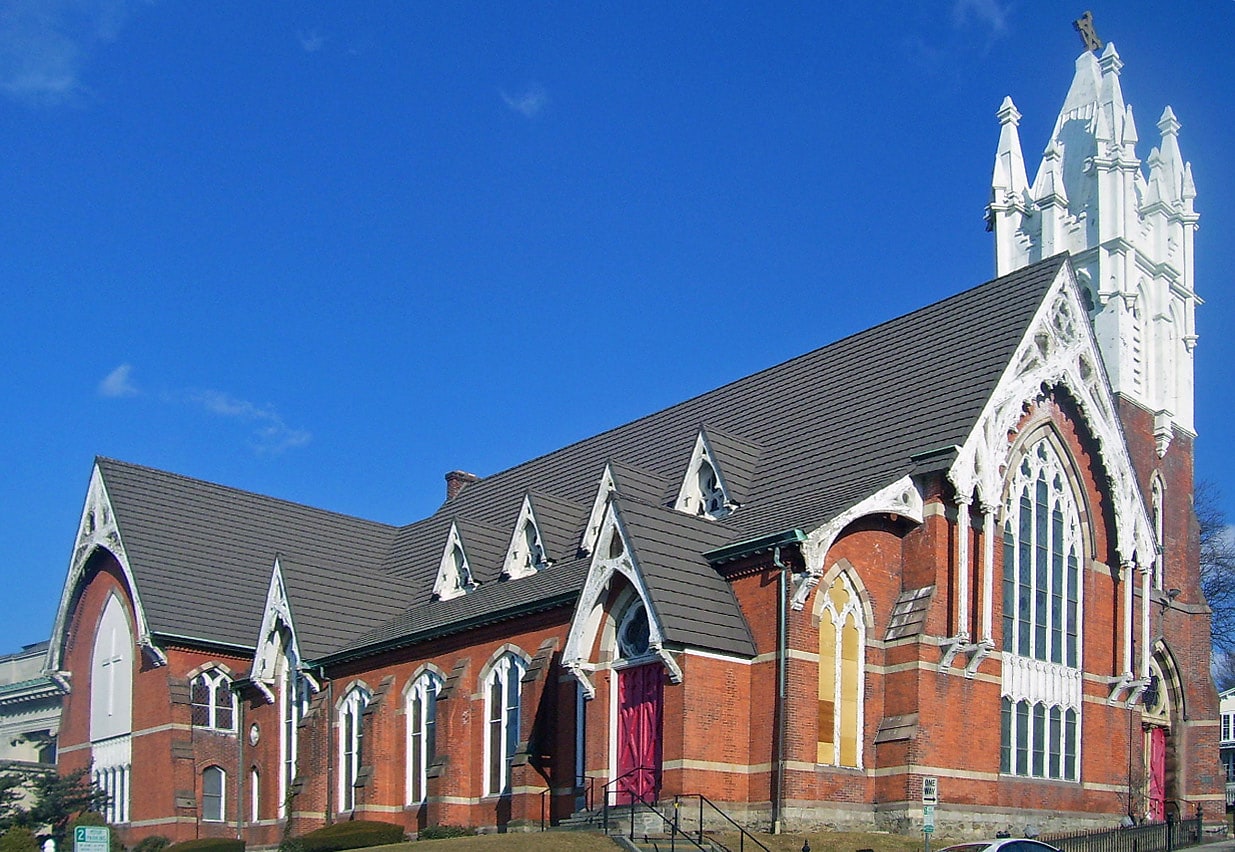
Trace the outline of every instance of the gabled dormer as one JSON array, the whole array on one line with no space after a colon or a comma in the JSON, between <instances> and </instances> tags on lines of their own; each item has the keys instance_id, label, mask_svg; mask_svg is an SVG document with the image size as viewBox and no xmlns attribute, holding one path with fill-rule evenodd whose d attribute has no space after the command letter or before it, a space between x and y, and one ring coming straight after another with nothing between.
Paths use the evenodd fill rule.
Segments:
<instances>
[{"instance_id":1,"label":"gabled dormer","mask_svg":"<svg viewBox=\"0 0 1235 852\"><path fill-rule=\"evenodd\" d=\"M502 576L507 579L516 579L532 575L551 564L542 541L540 530L530 495L525 495L503 565Z\"/></svg>"},{"instance_id":2,"label":"gabled dormer","mask_svg":"<svg viewBox=\"0 0 1235 852\"><path fill-rule=\"evenodd\" d=\"M600 479L597 491L581 543L579 548L582 553L591 554L596 546L611 494L616 490L616 481L611 463L607 463Z\"/></svg>"},{"instance_id":3,"label":"gabled dormer","mask_svg":"<svg viewBox=\"0 0 1235 852\"><path fill-rule=\"evenodd\" d=\"M674 508L683 512L712 519L724 518L737 508L719 465L705 429L701 429L696 440L690 463L674 504Z\"/></svg>"},{"instance_id":4,"label":"gabled dormer","mask_svg":"<svg viewBox=\"0 0 1235 852\"><path fill-rule=\"evenodd\" d=\"M652 504L659 504L666 500L666 493L670 486L668 482L656 474L614 461L610 461L605 464L579 548L580 553L591 554L596 547L606 507L612 494L620 493L629 498Z\"/></svg>"},{"instance_id":5,"label":"gabled dormer","mask_svg":"<svg viewBox=\"0 0 1235 852\"><path fill-rule=\"evenodd\" d=\"M474 580L457 524L452 523L450 533L441 560L432 596L438 600L449 600L463 595L480 585Z\"/></svg>"},{"instance_id":6,"label":"gabled dormer","mask_svg":"<svg viewBox=\"0 0 1235 852\"><path fill-rule=\"evenodd\" d=\"M302 660L293 619L291 604L284 580L282 558L276 556L268 589L261 627L250 673L251 682L272 704L276 699L276 694L282 682L290 676L308 678L307 686L315 693L319 685L300 670Z\"/></svg>"}]
</instances>

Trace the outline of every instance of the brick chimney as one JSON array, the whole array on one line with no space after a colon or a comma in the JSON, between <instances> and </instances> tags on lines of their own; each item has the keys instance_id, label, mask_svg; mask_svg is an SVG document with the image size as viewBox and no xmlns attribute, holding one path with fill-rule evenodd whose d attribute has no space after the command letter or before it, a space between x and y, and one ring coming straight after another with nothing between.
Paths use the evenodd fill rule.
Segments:
<instances>
[{"instance_id":1,"label":"brick chimney","mask_svg":"<svg viewBox=\"0 0 1235 852\"><path fill-rule=\"evenodd\" d=\"M479 480L480 476L461 470L454 470L445 474L446 488L446 499L448 501L456 497L468 485Z\"/></svg>"}]
</instances>

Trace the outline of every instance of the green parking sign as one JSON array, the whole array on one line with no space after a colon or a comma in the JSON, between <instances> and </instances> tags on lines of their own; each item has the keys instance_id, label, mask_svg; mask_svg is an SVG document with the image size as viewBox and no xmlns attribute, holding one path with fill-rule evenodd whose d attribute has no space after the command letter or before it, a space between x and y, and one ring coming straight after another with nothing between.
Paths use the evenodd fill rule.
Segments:
<instances>
[{"instance_id":1,"label":"green parking sign","mask_svg":"<svg viewBox=\"0 0 1235 852\"><path fill-rule=\"evenodd\" d=\"M74 831L74 852L109 852L110 846L110 832L107 827L89 826L75 826Z\"/></svg>"}]
</instances>

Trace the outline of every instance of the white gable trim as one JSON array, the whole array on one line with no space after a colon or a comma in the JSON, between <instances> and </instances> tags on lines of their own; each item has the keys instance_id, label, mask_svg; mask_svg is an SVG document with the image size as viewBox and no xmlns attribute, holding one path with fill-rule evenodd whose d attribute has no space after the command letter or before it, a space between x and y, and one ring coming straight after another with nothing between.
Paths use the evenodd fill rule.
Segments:
<instances>
[{"instance_id":1,"label":"white gable trim","mask_svg":"<svg viewBox=\"0 0 1235 852\"><path fill-rule=\"evenodd\" d=\"M691 458L674 504L676 510L689 514L711 519L717 519L725 517L737 507L731 498L729 489L706 434L706 429L701 429L697 437ZM705 462L710 466L716 477L719 490L722 497L722 507L718 510L710 512L701 504L706 496L702 494L698 484L698 473L701 466Z\"/></svg>"},{"instance_id":2,"label":"white gable trim","mask_svg":"<svg viewBox=\"0 0 1235 852\"><path fill-rule=\"evenodd\" d=\"M289 666L294 669L299 668L300 657L290 602L287 596L280 563L276 556L268 590L252 668L252 680L270 703L275 703L274 689L279 673L279 658L286 658ZM285 646L281 638L280 632L285 627L290 638Z\"/></svg>"},{"instance_id":3,"label":"white gable trim","mask_svg":"<svg viewBox=\"0 0 1235 852\"><path fill-rule=\"evenodd\" d=\"M65 634L71 612L88 563L97 550L105 550L113 556L120 568L132 600L137 644L151 663L156 666L167 665L167 658L153 642L135 578L132 572L112 506L97 463L93 469L69 567L57 612L50 644L47 665L49 671L58 672L63 658Z\"/></svg>"},{"instance_id":4,"label":"white gable trim","mask_svg":"<svg viewBox=\"0 0 1235 852\"><path fill-rule=\"evenodd\" d=\"M502 575L511 580L533 575L541 568L549 567L552 563L545 551L539 523L536 518L530 495L525 495L522 505L503 564ZM535 546L539 552L539 557L527 554L528 544L523 532L529 523L535 534Z\"/></svg>"},{"instance_id":5,"label":"white gable trim","mask_svg":"<svg viewBox=\"0 0 1235 852\"><path fill-rule=\"evenodd\" d=\"M452 522L446 545L444 549L433 591L434 596L439 600L449 600L461 596L480 585L473 578L466 551L456 523ZM456 548L461 555L461 566L455 566L453 558Z\"/></svg>"},{"instance_id":6,"label":"white gable trim","mask_svg":"<svg viewBox=\"0 0 1235 852\"><path fill-rule=\"evenodd\" d=\"M595 549L601 530L610 496L616 489L616 484L611 465L607 463L602 473L589 517L580 546L580 551L586 554L592 554Z\"/></svg>"},{"instance_id":7,"label":"white gable trim","mask_svg":"<svg viewBox=\"0 0 1235 852\"><path fill-rule=\"evenodd\" d=\"M650 594L629 541L620 510L614 500L608 500L584 586L577 602L562 655L563 664L579 682L587 700L595 696L595 688L587 674L597 664L590 657L603 618L605 598L615 574L620 574L627 579L641 600L648 616L649 626L649 646L665 666L673 683L681 683L682 673L676 662L664 647L664 635L659 616L652 604ZM610 557L611 543L615 538L621 543L620 553Z\"/></svg>"},{"instance_id":8,"label":"white gable trim","mask_svg":"<svg viewBox=\"0 0 1235 852\"><path fill-rule=\"evenodd\" d=\"M867 515L888 513L900 515L920 524L924 518L923 497L910 476L905 476L845 510L810 533L801 548L806 564L806 570L799 580L791 600L791 607L795 610L802 610L813 589L824 575L828 551L844 528L859 518Z\"/></svg>"},{"instance_id":9,"label":"white gable trim","mask_svg":"<svg viewBox=\"0 0 1235 852\"><path fill-rule=\"evenodd\" d=\"M1109 478L1116 528L1116 550L1122 564L1150 565L1157 554L1152 522L1140 491L1093 331L1079 296L1071 265L1064 263L973 429L947 475L961 497L976 495L983 507L999 509L1002 505L1005 472L1014 444L1009 438L1023 414L1025 403L1041 398L1046 387L1061 386L1069 390L1098 443L1098 451Z\"/></svg>"}]
</instances>

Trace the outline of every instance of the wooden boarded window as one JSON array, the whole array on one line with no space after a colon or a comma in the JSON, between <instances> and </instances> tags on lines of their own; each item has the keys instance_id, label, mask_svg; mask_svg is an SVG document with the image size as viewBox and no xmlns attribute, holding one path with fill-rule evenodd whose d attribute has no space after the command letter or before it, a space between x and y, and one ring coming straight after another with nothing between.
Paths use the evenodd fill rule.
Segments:
<instances>
[{"instance_id":1,"label":"wooden boarded window","mask_svg":"<svg viewBox=\"0 0 1235 852\"><path fill-rule=\"evenodd\" d=\"M819 679L817 761L821 764L851 767L861 767L862 723L862 690L864 662L864 623L859 596L845 574L839 574L822 594L823 600L819 624Z\"/></svg>"}]
</instances>

